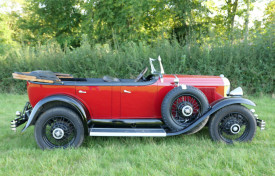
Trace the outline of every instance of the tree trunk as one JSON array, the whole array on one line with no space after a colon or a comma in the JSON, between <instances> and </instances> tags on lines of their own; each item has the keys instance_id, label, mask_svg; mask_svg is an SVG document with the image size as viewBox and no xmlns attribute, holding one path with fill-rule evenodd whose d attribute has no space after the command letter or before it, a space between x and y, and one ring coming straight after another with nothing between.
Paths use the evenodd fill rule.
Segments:
<instances>
[{"instance_id":1,"label":"tree trunk","mask_svg":"<svg viewBox=\"0 0 275 176\"><path fill-rule=\"evenodd\" d=\"M235 0L234 4L233 2L233 7L231 17L231 32L233 32L234 28L234 23L236 12L237 12L238 0Z\"/></svg>"},{"instance_id":2,"label":"tree trunk","mask_svg":"<svg viewBox=\"0 0 275 176\"><path fill-rule=\"evenodd\" d=\"M248 27L249 23L250 9L250 0L247 0L247 12L245 22L245 31L244 38L246 42L248 38L249 29L249 25Z\"/></svg>"},{"instance_id":3,"label":"tree trunk","mask_svg":"<svg viewBox=\"0 0 275 176\"><path fill-rule=\"evenodd\" d=\"M232 1L233 0L228 0L226 1L227 5L227 14L228 12L227 20L228 32L231 39L233 39L233 35L232 34L234 30L234 25L235 17L237 10L238 4L238 0L235 0L233 4Z\"/></svg>"}]
</instances>

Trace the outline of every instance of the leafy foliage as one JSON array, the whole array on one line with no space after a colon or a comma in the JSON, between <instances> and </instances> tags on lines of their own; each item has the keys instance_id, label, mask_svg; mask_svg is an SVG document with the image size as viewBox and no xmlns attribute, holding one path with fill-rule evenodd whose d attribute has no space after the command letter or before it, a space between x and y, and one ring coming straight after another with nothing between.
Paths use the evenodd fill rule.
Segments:
<instances>
[{"instance_id":1,"label":"leafy foliage","mask_svg":"<svg viewBox=\"0 0 275 176\"><path fill-rule=\"evenodd\" d=\"M7 15L3 14L0 14L0 55L2 55L6 53L6 51L7 51L12 48L12 47L16 45L16 44L12 39L13 32L10 28L9 21L7 19Z\"/></svg>"},{"instance_id":2,"label":"leafy foliage","mask_svg":"<svg viewBox=\"0 0 275 176\"><path fill-rule=\"evenodd\" d=\"M0 80L1 92L25 92L25 81L15 80L11 79L11 73L17 71L48 70L59 72L71 73L76 77L101 77L108 75L124 78L133 78L147 65L149 57L156 58L159 54L162 58L166 73L190 74L217 75L223 74L228 77L232 84L232 88L243 85L248 93L257 93L261 92L270 93L274 93L274 78L275 72L274 45L270 41L271 35L262 35L249 43L241 42L234 44L228 42L224 44L217 43L217 44L203 46L195 43L194 44L182 45L175 40L171 42L166 40L162 40L150 46L144 42L134 43L136 42L127 42L118 46L117 49L108 44L91 47L87 40L83 40L82 45L78 48L72 50L67 47L63 48L58 44L53 43L45 46L30 47L26 47L12 52L7 56L0 59L0 67L1 71Z\"/></svg>"},{"instance_id":3,"label":"leafy foliage","mask_svg":"<svg viewBox=\"0 0 275 176\"><path fill-rule=\"evenodd\" d=\"M196 19L207 13L207 7L200 5L203 0L187 1L169 0L165 1L151 0L142 0L138 1L134 0L92 0L88 1L76 0L62 0L58 1L52 0L26 0L23 17L19 17L18 26L22 29L30 31L24 35L24 43L36 43L40 42L44 43L50 39L55 39L61 44L68 44L74 47L79 46L80 38L80 33L88 36L90 42L95 43L111 43L113 44L128 41L144 41L151 42L160 39L170 39L174 34L180 40L184 39L186 35L191 33L192 30L199 31L200 23L205 23Z\"/></svg>"},{"instance_id":4,"label":"leafy foliage","mask_svg":"<svg viewBox=\"0 0 275 176\"><path fill-rule=\"evenodd\" d=\"M35 44L39 42L44 42L50 39L54 39L62 44L69 43L70 45L79 46L80 41L79 26L80 28L81 16L79 6L80 1L78 0L26 0L25 15L19 19L18 23L19 27L25 30L29 30L29 33L26 34L24 42L31 42Z\"/></svg>"},{"instance_id":5,"label":"leafy foliage","mask_svg":"<svg viewBox=\"0 0 275 176\"><path fill-rule=\"evenodd\" d=\"M274 27L275 23L275 1L271 1L267 6L265 12L265 21L264 21L266 26L273 25Z\"/></svg>"},{"instance_id":6,"label":"leafy foliage","mask_svg":"<svg viewBox=\"0 0 275 176\"><path fill-rule=\"evenodd\" d=\"M274 33L274 1L270 2L266 8L264 21L255 21L253 27L249 29L249 12L253 7L254 0L228 0L220 1L222 6L216 6L213 0L208 1L202 0L167 0L163 1L155 0L58 0L25 0L23 11L13 11L9 13L0 12L0 85L3 92L25 92L24 82L11 79L10 74L15 71L28 71L40 69L71 73L80 77L100 77L107 74L119 77L132 77L147 64L148 57L155 57L159 55L163 58L167 73L206 74L218 75L222 73L229 77L234 85L242 85L248 87L251 93L263 92L268 93L274 93L274 48L275 44ZM234 20L238 16L246 20L244 24L238 23ZM24 0L11 0L20 2Z\"/></svg>"}]
</instances>

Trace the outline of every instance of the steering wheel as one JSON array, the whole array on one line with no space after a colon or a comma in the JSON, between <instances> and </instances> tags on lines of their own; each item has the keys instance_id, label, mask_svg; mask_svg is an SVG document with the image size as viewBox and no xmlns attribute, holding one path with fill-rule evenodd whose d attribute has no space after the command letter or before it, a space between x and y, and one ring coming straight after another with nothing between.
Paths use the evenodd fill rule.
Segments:
<instances>
[{"instance_id":1,"label":"steering wheel","mask_svg":"<svg viewBox=\"0 0 275 176\"><path fill-rule=\"evenodd\" d=\"M148 67L146 67L137 77L135 80L135 82L137 82L144 76L148 69Z\"/></svg>"}]
</instances>

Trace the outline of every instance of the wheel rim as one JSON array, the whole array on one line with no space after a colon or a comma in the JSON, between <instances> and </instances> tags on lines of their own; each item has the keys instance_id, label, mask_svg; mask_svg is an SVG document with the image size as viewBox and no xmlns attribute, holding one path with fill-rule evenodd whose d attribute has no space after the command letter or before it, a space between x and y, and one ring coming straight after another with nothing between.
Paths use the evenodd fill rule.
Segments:
<instances>
[{"instance_id":1,"label":"wheel rim","mask_svg":"<svg viewBox=\"0 0 275 176\"><path fill-rule=\"evenodd\" d=\"M71 120L68 119L68 118L60 116L56 116L51 118L43 125L42 134L44 142L51 148L65 148L72 145L73 144L75 139L76 139L77 132L75 127Z\"/></svg>"},{"instance_id":2,"label":"wheel rim","mask_svg":"<svg viewBox=\"0 0 275 176\"><path fill-rule=\"evenodd\" d=\"M218 132L220 136L225 142L230 143L234 142L235 141L244 141L248 134L250 129L249 123L247 117L238 112L233 112L235 113L230 113L223 117L220 121L218 125Z\"/></svg>"},{"instance_id":3,"label":"wheel rim","mask_svg":"<svg viewBox=\"0 0 275 176\"><path fill-rule=\"evenodd\" d=\"M175 123L181 126L185 127L192 123L201 115L202 111L201 107L202 107L201 103L198 99L198 98L190 94L182 94L173 99L170 109L171 118L172 118Z\"/></svg>"}]
</instances>

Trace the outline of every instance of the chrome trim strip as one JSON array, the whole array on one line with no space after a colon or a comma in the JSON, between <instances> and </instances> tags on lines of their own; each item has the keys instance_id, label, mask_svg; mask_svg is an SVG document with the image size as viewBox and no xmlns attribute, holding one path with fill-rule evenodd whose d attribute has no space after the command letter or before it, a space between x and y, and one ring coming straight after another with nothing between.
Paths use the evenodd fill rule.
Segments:
<instances>
[{"instance_id":1,"label":"chrome trim strip","mask_svg":"<svg viewBox=\"0 0 275 176\"><path fill-rule=\"evenodd\" d=\"M166 133L164 129L140 128L141 129L135 128L90 128L90 136L120 136L131 137L129 136L136 137L165 137L166 135Z\"/></svg>"}]
</instances>

